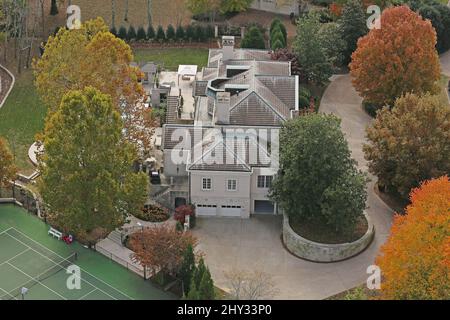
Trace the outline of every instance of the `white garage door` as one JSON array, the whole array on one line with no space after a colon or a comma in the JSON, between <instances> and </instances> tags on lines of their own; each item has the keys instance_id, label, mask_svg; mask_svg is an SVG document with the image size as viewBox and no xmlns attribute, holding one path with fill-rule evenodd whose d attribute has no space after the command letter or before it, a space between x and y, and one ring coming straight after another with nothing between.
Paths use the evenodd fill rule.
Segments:
<instances>
[{"instance_id":1,"label":"white garage door","mask_svg":"<svg viewBox=\"0 0 450 320\"><path fill-rule=\"evenodd\" d=\"M220 210L220 214L221 216L234 217L240 217L241 215L241 206L221 206Z\"/></svg>"},{"instance_id":2,"label":"white garage door","mask_svg":"<svg viewBox=\"0 0 450 320\"><path fill-rule=\"evenodd\" d=\"M217 215L217 206L215 205L204 205L198 204L200 205L196 205L196 215L201 216L213 216Z\"/></svg>"}]
</instances>

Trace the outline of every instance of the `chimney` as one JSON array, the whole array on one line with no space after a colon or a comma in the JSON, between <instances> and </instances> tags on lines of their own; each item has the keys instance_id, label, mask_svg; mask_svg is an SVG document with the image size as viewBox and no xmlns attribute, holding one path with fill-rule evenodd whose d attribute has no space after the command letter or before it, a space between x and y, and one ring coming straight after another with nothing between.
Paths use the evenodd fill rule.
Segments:
<instances>
[{"instance_id":1,"label":"chimney","mask_svg":"<svg viewBox=\"0 0 450 320\"><path fill-rule=\"evenodd\" d=\"M233 59L234 55L235 37L233 36L223 36L222 39L222 50L223 54L222 56L222 60L225 61L232 59Z\"/></svg>"},{"instance_id":2,"label":"chimney","mask_svg":"<svg viewBox=\"0 0 450 320\"><path fill-rule=\"evenodd\" d=\"M216 124L229 124L230 122L230 92L217 92L216 97Z\"/></svg>"}]
</instances>

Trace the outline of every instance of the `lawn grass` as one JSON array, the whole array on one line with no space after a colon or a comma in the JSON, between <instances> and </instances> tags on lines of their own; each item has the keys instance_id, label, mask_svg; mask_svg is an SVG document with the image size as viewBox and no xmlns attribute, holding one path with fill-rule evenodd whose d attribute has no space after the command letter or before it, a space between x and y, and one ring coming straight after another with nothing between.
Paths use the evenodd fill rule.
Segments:
<instances>
[{"instance_id":1,"label":"lawn grass","mask_svg":"<svg viewBox=\"0 0 450 320\"><path fill-rule=\"evenodd\" d=\"M16 77L16 82L14 87L4 106L0 110L0 136L5 137L8 141L12 150L15 155L16 163L21 173L28 174L33 173L34 167L28 158L28 149L34 141L35 134L43 129L47 109L41 101L34 87L32 70L24 70L22 74Z\"/></svg>"},{"instance_id":2,"label":"lawn grass","mask_svg":"<svg viewBox=\"0 0 450 320\"><path fill-rule=\"evenodd\" d=\"M0 204L0 232L7 230L9 228L13 227L52 251L64 257L68 257L71 253L76 252L78 257L76 264L91 274L132 298L133 299L178 299L173 295L159 289L149 281L145 281L139 276L97 252L86 248L76 242L69 246L62 241L57 240L47 234L49 226L35 216L27 213L26 211L19 207L11 205Z\"/></svg>"},{"instance_id":3,"label":"lawn grass","mask_svg":"<svg viewBox=\"0 0 450 320\"><path fill-rule=\"evenodd\" d=\"M179 65L184 64L184 65L189 64L197 65L199 71L203 67L207 65L208 57L208 49L202 48L157 48L159 49L151 48L140 48L138 49L134 49L134 55L135 61L140 62L144 61L145 62L149 61L160 62L164 63L164 69L171 71L177 71Z\"/></svg>"}]
</instances>

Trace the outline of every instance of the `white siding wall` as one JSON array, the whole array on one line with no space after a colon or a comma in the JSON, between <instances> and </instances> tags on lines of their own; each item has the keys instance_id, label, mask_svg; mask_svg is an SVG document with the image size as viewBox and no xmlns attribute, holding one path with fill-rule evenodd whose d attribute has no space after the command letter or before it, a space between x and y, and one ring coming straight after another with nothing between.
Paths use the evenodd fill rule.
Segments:
<instances>
[{"instance_id":1,"label":"white siding wall","mask_svg":"<svg viewBox=\"0 0 450 320\"><path fill-rule=\"evenodd\" d=\"M189 154L189 151L185 151L177 150L166 149L165 151L164 149L164 175L167 176L187 176L186 166L187 158ZM179 157L183 159L182 163L178 164L173 161L172 152L179 152L180 156ZM179 169L177 174L177 168Z\"/></svg>"},{"instance_id":2,"label":"white siding wall","mask_svg":"<svg viewBox=\"0 0 450 320\"><path fill-rule=\"evenodd\" d=\"M195 204L210 205L217 205L217 209L218 215L221 215L220 211L222 205L231 206L241 206L241 218L249 218L251 207L250 196L250 186L251 174L246 172L225 172L203 171L191 171L190 178L190 190L191 202ZM202 177L207 177L211 178L212 190L202 190ZM237 191L227 191L227 179L235 179L237 182Z\"/></svg>"},{"instance_id":3,"label":"white siding wall","mask_svg":"<svg viewBox=\"0 0 450 320\"><path fill-rule=\"evenodd\" d=\"M280 6L277 6L277 0L254 0L251 6L251 8L259 10L288 15L292 12L296 15L298 15L299 11L298 4L298 0L292 0L292 2L293 3Z\"/></svg>"},{"instance_id":4,"label":"white siding wall","mask_svg":"<svg viewBox=\"0 0 450 320\"><path fill-rule=\"evenodd\" d=\"M265 188L258 188L257 183L258 175L273 176L277 173L276 169L264 168L255 168L254 167L253 172L251 179L251 213L254 213L254 201L257 200L269 200L268 195L269 189Z\"/></svg>"}]
</instances>

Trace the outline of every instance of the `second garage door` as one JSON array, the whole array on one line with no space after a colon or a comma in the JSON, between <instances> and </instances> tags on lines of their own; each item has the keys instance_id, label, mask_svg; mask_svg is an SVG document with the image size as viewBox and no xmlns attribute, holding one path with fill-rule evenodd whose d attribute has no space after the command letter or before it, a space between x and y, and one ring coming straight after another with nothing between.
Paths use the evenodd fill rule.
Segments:
<instances>
[{"instance_id":1,"label":"second garage door","mask_svg":"<svg viewBox=\"0 0 450 320\"><path fill-rule=\"evenodd\" d=\"M221 216L236 217L240 217L242 209L241 206L229 206L223 205L225 206L221 206L220 210L220 214Z\"/></svg>"}]
</instances>

